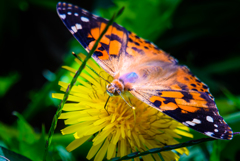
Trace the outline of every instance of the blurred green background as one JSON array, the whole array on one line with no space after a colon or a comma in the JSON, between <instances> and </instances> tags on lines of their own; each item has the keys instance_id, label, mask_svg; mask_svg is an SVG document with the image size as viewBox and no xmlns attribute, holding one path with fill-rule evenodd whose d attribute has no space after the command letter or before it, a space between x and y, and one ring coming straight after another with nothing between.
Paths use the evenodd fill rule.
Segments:
<instances>
[{"instance_id":1,"label":"blurred green background","mask_svg":"<svg viewBox=\"0 0 240 161\"><path fill-rule=\"evenodd\" d=\"M59 80L69 82L68 72L61 69L61 65L75 66L71 52L85 52L65 27L56 13L56 5L58 1L52 0L1 0L0 11L0 51L1 55L0 72L0 98L1 102L0 123L0 155L11 157L11 160L42 160L45 134L49 129L59 101L51 98L51 93L55 93L60 91L57 84ZM178 59L180 64L186 64L196 76L209 86L211 92L215 98L219 111L235 132L240 130L240 44L240 0L137 0L74 0L68 1L103 17L110 18L120 7L125 6L124 13L116 20L122 26L144 38L153 42L159 47ZM181 156L181 160L198 161L202 160L219 161L229 161L240 160L240 136L235 136L232 141L225 141L219 140L190 147L190 156ZM65 127L62 120L60 120L54 135L51 148L49 153L48 160L84 160L91 145L90 141L70 154L64 149L72 140L73 136L61 136L60 130ZM191 130L197 139L205 136ZM13 153L15 152L28 158Z\"/></svg>"}]
</instances>

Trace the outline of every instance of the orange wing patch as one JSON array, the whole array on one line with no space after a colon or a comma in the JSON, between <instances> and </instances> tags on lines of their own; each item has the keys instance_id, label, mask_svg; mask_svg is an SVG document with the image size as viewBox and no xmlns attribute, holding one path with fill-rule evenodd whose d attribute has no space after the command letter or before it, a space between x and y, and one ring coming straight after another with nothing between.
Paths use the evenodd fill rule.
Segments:
<instances>
[{"instance_id":1,"label":"orange wing patch","mask_svg":"<svg viewBox=\"0 0 240 161\"><path fill-rule=\"evenodd\" d=\"M208 92L208 87L196 77L190 73L189 69L185 66L181 66L183 67L179 68L177 75L177 81L183 84L187 85L188 89L195 90L201 92Z\"/></svg>"},{"instance_id":2,"label":"orange wing patch","mask_svg":"<svg viewBox=\"0 0 240 161\"><path fill-rule=\"evenodd\" d=\"M156 107L160 107L158 108L162 111L169 110L174 110L178 108L178 106L172 102L169 102L165 103L166 99L158 96L153 96L149 99L155 106Z\"/></svg>"},{"instance_id":3,"label":"orange wing patch","mask_svg":"<svg viewBox=\"0 0 240 161\"><path fill-rule=\"evenodd\" d=\"M110 55L118 55L120 53L121 45L122 45L121 42L117 41L118 40L114 40L110 42L110 44L109 51Z\"/></svg>"},{"instance_id":4,"label":"orange wing patch","mask_svg":"<svg viewBox=\"0 0 240 161\"><path fill-rule=\"evenodd\" d=\"M113 73L117 70L117 65L118 63L115 57L120 55L124 49L126 45L126 30L115 23L113 23L108 29L106 33L104 34L97 47L92 57L93 57L102 68L109 73L109 74L114 75ZM88 45L87 43L86 50L89 52L93 47L96 41L105 28L107 24L107 22L101 21L100 22L96 22L95 27L89 28L89 31L87 35Z\"/></svg>"},{"instance_id":5,"label":"orange wing patch","mask_svg":"<svg viewBox=\"0 0 240 161\"><path fill-rule=\"evenodd\" d=\"M191 106L182 105L178 105L181 110L181 113L185 113L186 114L190 112L193 113L198 111L199 109L199 108Z\"/></svg>"},{"instance_id":6,"label":"orange wing patch","mask_svg":"<svg viewBox=\"0 0 240 161\"><path fill-rule=\"evenodd\" d=\"M100 41L100 43L98 45L96 50L94 51L97 52L101 53L102 54L97 57L102 60L107 60L109 59L109 55L107 51L103 46L104 44L107 45L108 45L110 41L108 37L106 37L106 35L110 35L111 34L112 26L109 26L109 27L107 31ZM106 26L106 24L105 23L101 23L100 28L100 30L97 26L97 28L94 28L90 30L90 34L88 34L88 38L93 38L93 40L89 43L88 48L89 52L92 49L96 41Z\"/></svg>"},{"instance_id":7,"label":"orange wing patch","mask_svg":"<svg viewBox=\"0 0 240 161\"><path fill-rule=\"evenodd\" d=\"M167 97L178 98L182 98L184 96L181 92L169 91L164 91L162 92L161 93L161 97Z\"/></svg>"},{"instance_id":8,"label":"orange wing patch","mask_svg":"<svg viewBox=\"0 0 240 161\"><path fill-rule=\"evenodd\" d=\"M136 56L145 54L146 56L150 57L154 56L159 55L157 58L162 61L167 62L176 62L176 60L168 54L166 53L162 50L156 47L154 44L139 37L135 34L131 32L130 32L128 36L128 41L126 50L128 55Z\"/></svg>"},{"instance_id":9,"label":"orange wing patch","mask_svg":"<svg viewBox=\"0 0 240 161\"><path fill-rule=\"evenodd\" d=\"M188 93L179 91L161 91L158 96L151 96L149 100L154 106L158 108L162 111L169 110L175 110L178 108L180 108L181 109L183 113L194 112L198 111L201 108L208 108L207 101L203 98L199 96L201 95L200 93L192 92Z\"/></svg>"}]
</instances>

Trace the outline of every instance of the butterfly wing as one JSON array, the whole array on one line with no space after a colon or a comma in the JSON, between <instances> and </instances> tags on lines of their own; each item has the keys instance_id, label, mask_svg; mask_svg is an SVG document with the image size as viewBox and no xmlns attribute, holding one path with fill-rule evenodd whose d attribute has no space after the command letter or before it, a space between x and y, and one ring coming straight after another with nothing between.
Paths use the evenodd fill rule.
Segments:
<instances>
[{"instance_id":1,"label":"butterfly wing","mask_svg":"<svg viewBox=\"0 0 240 161\"><path fill-rule=\"evenodd\" d=\"M133 95L149 105L164 113L187 126L197 131L214 138L222 139L226 139L230 140L233 137L231 128L227 124L220 115L217 108L213 96L209 92L209 90L207 86L191 73L187 67L174 64L176 65L171 65L166 69L168 74L162 74L161 77L163 78L158 77L154 80L147 83L141 83L142 81L131 86L133 88L130 91ZM151 78L151 74L147 77Z\"/></svg>"},{"instance_id":2,"label":"butterfly wing","mask_svg":"<svg viewBox=\"0 0 240 161\"><path fill-rule=\"evenodd\" d=\"M67 3L63 2L59 2L57 6L57 12L59 16L67 28L88 52L91 50L94 44L106 26L109 21L101 17L96 16L85 10L77 6ZM95 61L106 71L113 76L118 67L119 60L121 59L120 54L126 50L127 33L126 29L122 27L115 23L113 23L108 29L98 45L97 48L92 56Z\"/></svg>"},{"instance_id":3,"label":"butterfly wing","mask_svg":"<svg viewBox=\"0 0 240 161\"><path fill-rule=\"evenodd\" d=\"M219 114L218 110L213 97L210 93L208 87L189 71L189 69L185 66L180 66L176 60L162 50L157 48L154 44L147 41L130 32L129 31L124 63L119 65L119 79L123 81L130 92L136 97L151 106L189 127L208 136L220 139L227 139L229 140L233 138L232 130ZM130 60L132 56L134 61Z\"/></svg>"}]
</instances>

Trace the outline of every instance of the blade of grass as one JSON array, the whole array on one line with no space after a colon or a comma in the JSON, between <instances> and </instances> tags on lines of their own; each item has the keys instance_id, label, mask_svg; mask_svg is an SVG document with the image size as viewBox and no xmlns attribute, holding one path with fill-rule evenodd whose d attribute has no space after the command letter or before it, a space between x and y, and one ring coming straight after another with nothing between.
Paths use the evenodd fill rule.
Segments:
<instances>
[{"instance_id":1,"label":"blade of grass","mask_svg":"<svg viewBox=\"0 0 240 161\"><path fill-rule=\"evenodd\" d=\"M161 148L155 148L139 153L141 152L135 152L122 157L117 157L110 159L113 161L127 160L130 159L137 157L142 156L153 153L158 153L163 151L167 151L175 149L184 147L191 146L201 143L209 141L217 140L214 138L212 138L208 137L210 138L205 138L193 140L188 141L183 143L172 145L165 146ZM240 133L240 132L237 132L233 133L233 135L239 135Z\"/></svg>"},{"instance_id":2,"label":"blade of grass","mask_svg":"<svg viewBox=\"0 0 240 161\"><path fill-rule=\"evenodd\" d=\"M233 102L235 104L238 109L240 109L240 99L234 95L227 89L223 87L221 89L227 98Z\"/></svg>"},{"instance_id":3,"label":"blade of grass","mask_svg":"<svg viewBox=\"0 0 240 161\"><path fill-rule=\"evenodd\" d=\"M118 11L116 15L114 14L103 31L100 36L95 43L92 49L87 56L83 62L74 76L70 84L69 84L65 94L62 101L61 102L56 113L53 118L51 126L48 134L48 138L46 142L44 155L43 160L44 161L46 161L47 154L49 147L49 146L51 143L52 137L54 133L54 131L57 125L58 117L61 115L62 109L67 100L69 94L73 86L77 80L78 76L79 76L86 65L87 61L89 60L96 49L98 45L98 44L103 36L107 31L110 25L112 25L115 20L118 16L120 16L123 11L124 7Z\"/></svg>"}]
</instances>

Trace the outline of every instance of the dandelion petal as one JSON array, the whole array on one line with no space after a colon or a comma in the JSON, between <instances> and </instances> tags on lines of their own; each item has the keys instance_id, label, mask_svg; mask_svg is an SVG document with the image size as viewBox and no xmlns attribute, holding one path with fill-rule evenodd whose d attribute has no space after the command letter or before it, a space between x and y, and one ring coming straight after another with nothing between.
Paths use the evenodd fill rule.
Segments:
<instances>
[{"instance_id":1,"label":"dandelion petal","mask_svg":"<svg viewBox=\"0 0 240 161\"><path fill-rule=\"evenodd\" d=\"M88 153L86 158L89 160L94 157L94 156L97 152L101 146L103 142L100 144L98 144L94 146L95 145L92 146Z\"/></svg>"},{"instance_id":2,"label":"dandelion petal","mask_svg":"<svg viewBox=\"0 0 240 161\"><path fill-rule=\"evenodd\" d=\"M92 136L90 135L91 136L87 136L80 138L82 139L77 139L71 142L66 148L67 151L70 152L72 151L83 144L85 142Z\"/></svg>"},{"instance_id":3,"label":"dandelion petal","mask_svg":"<svg viewBox=\"0 0 240 161\"><path fill-rule=\"evenodd\" d=\"M107 151L109 143L108 139L106 139L103 145L97 154L94 159L94 161L102 161Z\"/></svg>"},{"instance_id":4,"label":"dandelion petal","mask_svg":"<svg viewBox=\"0 0 240 161\"><path fill-rule=\"evenodd\" d=\"M107 156L108 161L109 160L114 157L115 157L116 149L116 144L114 144L111 142L110 142L108 147Z\"/></svg>"}]
</instances>

